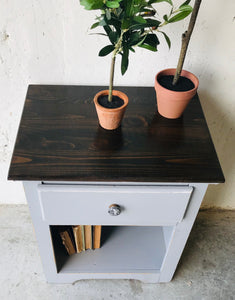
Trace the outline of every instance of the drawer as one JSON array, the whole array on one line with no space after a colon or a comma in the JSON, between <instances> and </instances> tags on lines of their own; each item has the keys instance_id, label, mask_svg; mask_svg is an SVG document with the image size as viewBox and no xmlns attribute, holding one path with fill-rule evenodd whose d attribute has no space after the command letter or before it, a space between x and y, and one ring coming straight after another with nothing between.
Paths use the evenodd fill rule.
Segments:
<instances>
[{"instance_id":1,"label":"drawer","mask_svg":"<svg viewBox=\"0 0 235 300\"><path fill-rule=\"evenodd\" d=\"M82 185L48 185L42 184L38 186L39 198L43 220L52 225L62 225L89 224L94 225L98 224L107 225L163 225L173 225L182 220L184 216L193 188L188 186L120 186ZM121 213L117 216L113 216L108 213L108 209L111 204L115 204L119 205L121 209Z\"/></svg>"}]
</instances>

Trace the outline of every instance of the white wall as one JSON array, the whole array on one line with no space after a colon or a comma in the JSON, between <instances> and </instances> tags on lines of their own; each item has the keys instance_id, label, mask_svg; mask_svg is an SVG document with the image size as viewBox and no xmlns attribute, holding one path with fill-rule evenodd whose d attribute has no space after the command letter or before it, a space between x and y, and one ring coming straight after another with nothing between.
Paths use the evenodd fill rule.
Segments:
<instances>
[{"instance_id":1,"label":"white wall","mask_svg":"<svg viewBox=\"0 0 235 300\"><path fill-rule=\"evenodd\" d=\"M101 36L89 35L89 27L93 23L95 14L84 10L79 4L79 0L10 0L2 0L0 6L0 174L0 203L25 203L25 199L22 186L19 182L6 182L7 174L28 83L49 84L108 84L110 57L102 58L96 56L100 48L106 45L106 38ZM235 208L234 196L235 192L234 150L235 96L234 74L235 64L235 0L218 1L210 0L204 0L201 6L197 23L191 42L185 64L185 68L195 73L199 78L200 82L199 93L203 107L226 179L226 183L210 187L203 203L203 207L210 207ZM118 65L114 84L125 85L139 85L153 86L155 73L163 68L175 66L180 46L180 34L185 30L188 20L168 26L167 32L171 36L172 48L170 52L163 40L158 53L153 53L137 48L137 54L131 55L130 66L125 76L121 77ZM168 6L164 3L160 5L162 12Z\"/></svg>"}]
</instances>

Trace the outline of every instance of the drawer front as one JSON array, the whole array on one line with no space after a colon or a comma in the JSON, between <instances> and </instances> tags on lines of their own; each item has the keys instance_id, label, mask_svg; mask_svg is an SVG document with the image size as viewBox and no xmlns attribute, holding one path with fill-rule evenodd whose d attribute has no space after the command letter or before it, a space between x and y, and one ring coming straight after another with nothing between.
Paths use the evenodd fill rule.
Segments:
<instances>
[{"instance_id":1,"label":"drawer front","mask_svg":"<svg viewBox=\"0 0 235 300\"><path fill-rule=\"evenodd\" d=\"M71 225L80 224L84 225L88 224L95 225L97 224L108 225L173 225L182 220L184 216L193 188L186 186L120 186L62 185L45 185L43 184L38 186L39 199L41 207L42 217L45 221L52 225ZM111 204L115 204L119 205L121 209L121 213L117 216L113 216L108 213L108 209Z\"/></svg>"}]
</instances>

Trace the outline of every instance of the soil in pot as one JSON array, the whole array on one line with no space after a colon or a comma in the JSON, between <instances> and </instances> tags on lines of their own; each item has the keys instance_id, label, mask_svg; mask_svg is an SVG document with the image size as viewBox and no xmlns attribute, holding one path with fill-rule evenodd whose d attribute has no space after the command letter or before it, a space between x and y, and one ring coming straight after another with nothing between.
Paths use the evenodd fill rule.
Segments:
<instances>
[{"instance_id":1,"label":"soil in pot","mask_svg":"<svg viewBox=\"0 0 235 300\"><path fill-rule=\"evenodd\" d=\"M98 103L102 106L106 108L113 109L121 107L124 103L124 101L120 98L117 96L112 96L112 100L110 103L108 100L108 95L103 95L98 98Z\"/></svg>"},{"instance_id":2,"label":"soil in pot","mask_svg":"<svg viewBox=\"0 0 235 300\"><path fill-rule=\"evenodd\" d=\"M174 76L172 75L164 75L158 78L158 80L159 84L165 88L169 90L182 92L192 90L195 86L193 82L189 79L183 76L180 76L179 80L176 85L174 85L172 84Z\"/></svg>"}]
</instances>

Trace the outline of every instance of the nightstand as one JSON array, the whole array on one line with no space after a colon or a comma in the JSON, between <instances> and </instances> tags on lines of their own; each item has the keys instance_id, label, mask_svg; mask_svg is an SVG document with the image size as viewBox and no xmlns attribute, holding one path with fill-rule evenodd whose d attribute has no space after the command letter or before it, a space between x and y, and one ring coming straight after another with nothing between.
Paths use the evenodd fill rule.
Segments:
<instances>
[{"instance_id":1,"label":"nightstand","mask_svg":"<svg viewBox=\"0 0 235 300\"><path fill-rule=\"evenodd\" d=\"M71 283L80 279L137 279L147 282L167 282L171 280L196 217L208 185L224 182L224 178L210 135L198 96L195 96L180 119L171 120L161 117L156 111L155 89L148 87L124 87L118 88L129 96L129 104L121 127L113 131L106 131L99 126L92 98L95 93L105 87L89 86L65 86L29 85L9 172L9 180L22 180L34 226L44 270L48 282ZM111 229L111 233L100 249L86 251L69 257L56 238L54 229L59 225L82 225L102 225L105 230ZM118 216L111 216L107 210L112 203L120 206L121 212Z\"/></svg>"}]
</instances>

